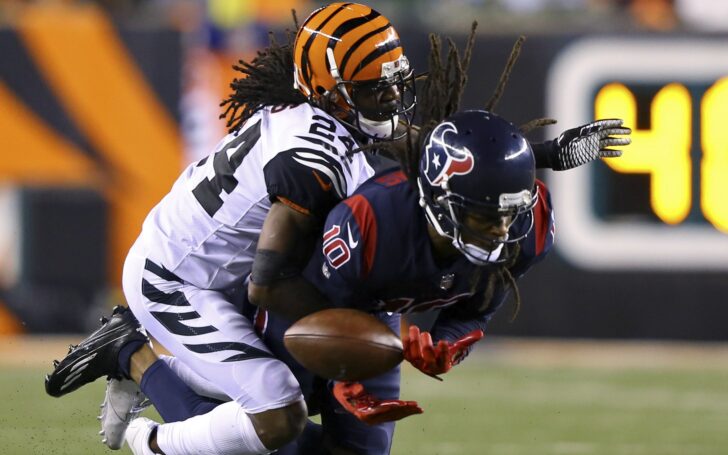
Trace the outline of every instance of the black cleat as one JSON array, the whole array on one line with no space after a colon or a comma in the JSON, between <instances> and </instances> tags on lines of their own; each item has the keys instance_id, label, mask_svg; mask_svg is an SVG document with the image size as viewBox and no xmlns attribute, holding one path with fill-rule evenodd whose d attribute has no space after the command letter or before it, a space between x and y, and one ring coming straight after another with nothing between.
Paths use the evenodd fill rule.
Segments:
<instances>
[{"instance_id":1,"label":"black cleat","mask_svg":"<svg viewBox=\"0 0 728 455\"><path fill-rule=\"evenodd\" d=\"M122 347L129 341L137 340L148 342L148 338L142 330L140 325L129 309L125 307L117 306L114 310L112 316L97 330L76 346L72 345L67 356L58 363L54 362L54 370L51 374L46 376L45 383L46 392L51 396L59 397L71 392L88 383L92 382L101 377L108 376L120 379L121 375L118 370L118 355Z\"/></svg>"}]
</instances>

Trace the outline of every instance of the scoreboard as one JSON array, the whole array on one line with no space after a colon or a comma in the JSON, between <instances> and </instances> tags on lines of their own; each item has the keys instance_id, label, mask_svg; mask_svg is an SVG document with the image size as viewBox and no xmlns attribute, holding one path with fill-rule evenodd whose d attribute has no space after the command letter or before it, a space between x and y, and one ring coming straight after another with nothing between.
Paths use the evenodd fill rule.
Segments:
<instances>
[{"instance_id":1,"label":"scoreboard","mask_svg":"<svg viewBox=\"0 0 728 455\"><path fill-rule=\"evenodd\" d=\"M622 118L633 131L631 144L620 158L610 159L572 171L555 174L549 180L557 216L557 244L561 253L572 262L586 269L643 270L728 270L728 41L705 38L652 38L641 36L622 38L614 36L578 38L556 55L548 72L546 87L546 108L549 116L559 120L559 125L548 132L554 137L565 127L585 123L595 118Z\"/></svg>"}]
</instances>

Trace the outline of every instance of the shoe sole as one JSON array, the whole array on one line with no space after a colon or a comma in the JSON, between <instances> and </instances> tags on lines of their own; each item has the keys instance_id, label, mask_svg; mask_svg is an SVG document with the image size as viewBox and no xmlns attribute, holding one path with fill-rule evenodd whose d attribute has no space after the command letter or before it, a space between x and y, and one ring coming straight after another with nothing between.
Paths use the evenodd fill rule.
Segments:
<instances>
[{"instance_id":1,"label":"shoe sole","mask_svg":"<svg viewBox=\"0 0 728 455\"><path fill-rule=\"evenodd\" d=\"M46 392L52 396L59 397L99 378L105 376L114 377L116 373L112 371L104 371L105 366L108 370L108 365L100 365L101 371L95 376L83 377L92 361L97 357L99 353L107 349L111 345L125 338L131 339L147 339L138 323L134 320L130 320L124 315L131 310L121 311L115 309L112 318L117 315L122 318L128 319L118 322L118 326L104 331L105 325L112 323L111 319L102 318L103 326L98 330L103 332L96 335L93 334L72 349L61 362L54 361L54 370L50 375L46 375ZM95 346L96 343L103 343Z\"/></svg>"}]
</instances>

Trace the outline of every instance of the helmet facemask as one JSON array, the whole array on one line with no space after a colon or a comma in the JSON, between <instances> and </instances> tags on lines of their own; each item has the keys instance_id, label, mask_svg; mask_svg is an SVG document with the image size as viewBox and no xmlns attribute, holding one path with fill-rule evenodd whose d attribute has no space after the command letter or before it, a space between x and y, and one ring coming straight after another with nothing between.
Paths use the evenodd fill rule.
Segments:
<instances>
[{"instance_id":1,"label":"helmet facemask","mask_svg":"<svg viewBox=\"0 0 728 455\"><path fill-rule=\"evenodd\" d=\"M510 261L514 250L508 246L519 242L529 234L533 227L534 220L533 209L538 199L538 192L525 190L518 193L507 193L501 194L497 203L489 204L469 199L452 192L447 179L442 180L436 195L434 191L427 195L422 182L418 177L420 204L425 210L426 218L440 236L450 239L453 246L475 265L502 264ZM507 219L507 235L503 238L495 238L468 227L464 221L469 215L492 220L493 224L499 224ZM470 239L475 239L479 244L465 241L464 236ZM481 245L490 245L487 249Z\"/></svg>"},{"instance_id":2,"label":"helmet facemask","mask_svg":"<svg viewBox=\"0 0 728 455\"><path fill-rule=\"evenodd\" d=\"M336 83L334 89L322 95L336 101L331 104L338 118L369 138L375 140L398 140L405 136L413 118L416 101L414 74L404 54L396 61L382 64L382 75L381 79L358 81L343 80L340 76L332 50L327 48L327 57L331 75ZM355 101L367 98L377 97L379 93L383 93L392 89L397 96L388 108L381 109L382 103L377 103L371 108L363 107ZM398 129L400 123L407 127Z\"/></svg>"}]
</instances>

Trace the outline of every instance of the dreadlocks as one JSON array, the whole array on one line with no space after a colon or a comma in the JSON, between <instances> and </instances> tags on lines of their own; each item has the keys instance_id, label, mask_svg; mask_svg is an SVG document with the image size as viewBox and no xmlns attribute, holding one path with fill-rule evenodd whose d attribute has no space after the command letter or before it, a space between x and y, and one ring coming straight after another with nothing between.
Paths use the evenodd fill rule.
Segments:
<instances>
[{"instance_id":1,"label":"dreadlocks","mask_svg":"<svg viewBox=\"0 0 728 455\"><path fill-rule=\"evenodd\" d=\"M438 35L431 34L429 38L431 47L429 58L429 70L420 91L421 95L418 99L419 122L421 126L417 134L408 135L404 153L399 154L401 166L411 183L416 187L416 180L419 168L420 152L428 135L435 126L445 118L454 113L459 109L461 99L467 80L467 70L470 63L475 37L477 22L473 22L462 60L453 39L448 39L449 52L444 63L441 57L442 41Z\"/></svg>"},{"instance_id":2,"label":"dreadlocks","mask_svg":"<svg viewBox=\"0 0 728 455\"><path fill-rule=\"evenodd\" d=\"M227 118L227 126L230 132L238 131L248 118L266 106L280 106L301 104L307 101L306 97L294 88L293 57L292 48L295 34L289 31L287 35L287 42L282 45L278 44L273 34L269 34L270 45L258 53L250 63L240 60L233 68L244 76L234 79L230 86L233 90L229 97L221 102L220 106L226 108L219 118ZM298 28L295 11L293 11L294 25Z\"/></svg>"}]
</instances>

